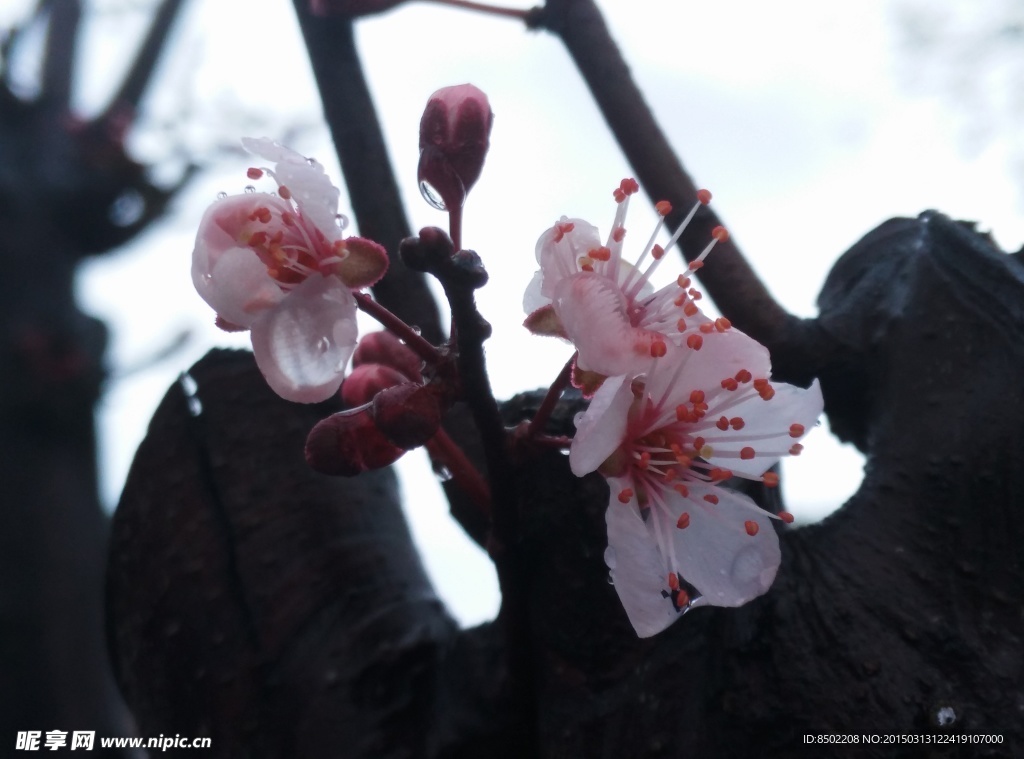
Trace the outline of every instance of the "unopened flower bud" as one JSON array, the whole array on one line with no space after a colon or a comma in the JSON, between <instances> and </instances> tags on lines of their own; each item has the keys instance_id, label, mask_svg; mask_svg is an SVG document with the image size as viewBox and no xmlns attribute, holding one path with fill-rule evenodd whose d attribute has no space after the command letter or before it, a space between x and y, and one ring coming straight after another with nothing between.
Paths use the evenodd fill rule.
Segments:
<instances>
[{"instance_id":1,"label":"unopened flower bud","mask_svg":"<svg viewBox=\"0 0 1024 759\"><path fill-rule=\"evenodd\" d=\"M493 117L487 96L471 83L439 89L429 99L420 122L420 159L418 173L421 192L429 203L440 210L449 210L461 208L469 191L480 176L488 146Z\"/></svg>"},{"instance_id":2,"label":"unopened flower bud","mask_svg":"<svg viewBox=\"0 0 1024 759\"><path fill-rule=\"evenodd\" d=\"M368 404L359 408L336 413L317 423L309 433L305 447L306 461L313 470L330 475L353 476L363 472L384 467L396 461L405 451L391 443L376 426Z\"/></svg>"},{"instance_id":3,"label":"unopened flower bud","mask_svg":"<svg viewBox=\"0 0 1024 759\"><path fill-rule=\"evenodd\" d=\"M441 417L441 411L436 392L430 387L412 383L403 383L380 392L374 398L372 404L373 419L381 433L392 443L407 450L422 445L432 438L439 428Z\"/></svg>"},{"instance_id":4,"label":"unopened flower bud","mask_svg":"<svg viewBox=\"0 0 1024 759\"><path fill-rule=\"evenodd\" d=\"M421 376L421 360L410 348L391 332L385 331L379 331L367 334L360 339L353 355L353 366L358 367L364 364L380 364L390 368L403 375L402 380L419 380ZM393 381L389 386L399 383Z\"/></svg>"},{"instance_id":5,"label":"unopened flower bud","mask_svg":"<svg viewBox=\"0 0 1024 759\"><path fill-rule=\"evenodd\" d=\"M341 387L341 395L344 402L350 408L358 407L371 402L378 393L391 387L407 382L408 378L392 367L377 363L365 363L355 367L351 373L344 380Z\"/></svg>"},{"instance_id":6,"label":"unopened flower bud","mask_svg":"<svg viewBox=\"0 0 1024 759\"><path fill-rule=\"evenodd\" d=\"M399 253L402 260L410 269L427 273L440 271L446 262L453 256L455 248L451 238L442 230L436 227L427 227L420 230L419 236L406 238L400 243Z\"/></svg>"}]
</instances>

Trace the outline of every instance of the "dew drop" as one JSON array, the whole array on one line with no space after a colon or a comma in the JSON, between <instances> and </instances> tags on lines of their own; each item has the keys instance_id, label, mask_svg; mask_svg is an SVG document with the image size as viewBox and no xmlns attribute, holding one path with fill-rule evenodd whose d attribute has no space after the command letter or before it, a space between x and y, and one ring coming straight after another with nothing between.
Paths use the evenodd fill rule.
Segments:
<instances>
[{"instance_id":1,"label":"dew drop","mask_svg":"<svg viewBox=\"0 0 1024 759\"><path fill-rule=\"evenodd\" d=\"M251 185L247 185L246 187L245 185L244 192L247 194L253 194L257 191L256 190L255 186Z\"/></svg>"},{"instance_id":2,"label":"dew drop","mask_svg":"<svg viewBox=\"0 0 1024 759\"><path fill-rule=\"evenodd\" d=\"M343 230L347 228L349 224L349 219L345 214L339 213L335 215L335 222L339 229Z\"/></svg>"},{"instance_id":3,"label":"dew drop","mask_svg":"<svg viewBox=\"0 0 1024 759\"><path fill-rule=\"evenodd\" d=\"M617 559L615 549L609 545L604 552L604 559L606 564L610 570L614 570L616 567L616 563Z\"/></svg>"},{"instance_id":4,"label":"dew drop","mask_svg":"<svg viewBox=\"0 0 1024 759\"><path fill-rule=\"evenodd\" d=\"M307 165L313 167L317 165L317 160L311 157L308 157L304 160L306 160Z\"/></svg>"},{"instance_id":5,"label":"dew drop","mask_svg":"<svg viewBox=\"0 0 1024 759\"><path fill-rule=\"evenodd\" d=\"M421 195L429 204L438 210L443 211L447 211L446 206L440 195L435 188L422 179L419 184Z\"/></svg>"},{"instance_id":6,"label":"dew drop","mask_svg":"<svg viewBox=\"0 0 1024 759\"><path fill-rule=\"evenodd\" d=\"M609 585L613 585L615 584L614 579L611 573L610 572L607 576L606 580Z\"/></svg>"},{"instance_id":7,"label":"dew drop","mask_svg":"<svg viewBox=\"0 0 1024 759\"><path fill-rule=\"evenodd\" d=\"M440 482L447 482L453 479L452 472L446 467L442 466L436 470L436 474Z\"/></svg>"},{"instance_id":8,"label":"dew drop","mask_svg":"<svg viewBox=\"0 0 1024 759\"><path fill-rule=\"evenodd\" d=\"M323 354L327 353L330 349L332 344L330 339L325 336L321 337L317 344L317 348L320 353Z\"/></svg>"},{"instance_id":9,"label":"dew drop","mask_svg":"<svg viewBox=\"0 0 1024 759\"><path fill-rule=\"evenodd\" d=\"M216 194L216 199L218 200L222 200L226 198L227 197L227 193L225 191L221 191Z\"/></svg>"},{"instance_id":10,"label":"dew drop","mask_svg":"<svg viewBox=\"0 0 1024 759\"><path fill-rule=\"evenodd\" d=\"M415 334L420 335L421 333L421 329L420 327L416 325L412 325L410 328Z\"/></svg>"}]
</instances>

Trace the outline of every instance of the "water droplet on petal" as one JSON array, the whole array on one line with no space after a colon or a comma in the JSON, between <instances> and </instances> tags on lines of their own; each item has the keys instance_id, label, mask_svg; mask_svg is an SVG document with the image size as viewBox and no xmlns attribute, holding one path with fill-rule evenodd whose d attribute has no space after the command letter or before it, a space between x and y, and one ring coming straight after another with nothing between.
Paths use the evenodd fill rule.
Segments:
<instances>
[{"instance_id":1,"label":"water droplet on petal","mask_svg":"<svg viewBox=\"0 0 1024 759\"><path fill-rule=\"evenodd\" d=\"M255 186L251 185L247 185L246 187L245 185L244 192L247 194L253 194L257 191L256 190Z\"/></svg>"},{"instance_id":2,"label":"water droplet on petal","mask_svg":"<svg viewBox=\"0 0 1024 759\"><path fill-rule=\"evenodd\" d=\"M579 412L574 415L573 422L575 427L579 427L581 422L584 417L585 413L583 412Z\"/></svg>"},{"instance_id":3,"label":"water droplet on petal","mask_svg":"<svg viewBox=\"0 0 1024 759\"><path fill-rule=\"evenodd\" d=\"M226 198L227 197L227 193L225 191L221 191L216 194L216 199L218 200L222 200Z\"/></svg>"},{"instance_id":4,"label":"water droplet on petal","mask_svg":"<svg viewBox=\"0 0 1024 759\"><path fill-rule=\"evenodd\" d=\"M420 181L419 186L422 197L432 206L438 210L443 211L447 211L446 206L439 193L426 181Z\"/></svg>"},{"instance_id":5,"label":"water droplet on petal","mask_svg":"<svg viewBox=\"0 0 1024 759\"><path fill-rule=\"evenodd\" d=\"M608 546L605 551L604 558L606 564L610 570L614 570L616 567L616 553L614 547Z\"/></svg>"},{"instance_id":6,"label":"water droplet on petal","mask_svg":"<svg viewBox=\"0 0 1024 759\"><path fill-rule=\"evenodd\" d=\"M411 325L411 329L414 333L418 335L421 334L421 328L416 325Z\"/></svg>"},{"instance_id":7,"label":"water droplet on petal","mask_svg":"<svg viewBox=\"0 0 1024 759\"><path fill-rule=\"evenodd\" d=\"M312 167L317 165L317 160L311 157L308 157L305 159L307 164L308 165Z\"/></svg>"},{"instance_id":8,"label":"water droplet on petal","mask_svg":"<svg viewBox=\"0 0 1024 759\"><path fill-rule=\"evenodd\" d=\"M345 214L339 213L335 215L335 222L338 227L343 230L347 228L349 224L349 219Z\"/></svg>"},{"instance_id":9,"label":"water droplet on petal","mask_svg":"<svg viewBox=\"0 0 1024 759\"><path fill-rule=\"evenodd\" d=\"M453 479L452 472L446 467L442 466L436 470L436 474L440 482L447 482Z\"/></svg>"}]
</instances>

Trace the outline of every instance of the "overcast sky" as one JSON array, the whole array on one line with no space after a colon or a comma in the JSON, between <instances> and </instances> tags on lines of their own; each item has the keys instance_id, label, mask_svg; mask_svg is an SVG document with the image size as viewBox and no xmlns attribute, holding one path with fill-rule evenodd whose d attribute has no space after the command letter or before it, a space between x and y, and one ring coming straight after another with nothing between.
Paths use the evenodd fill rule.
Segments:
<instances>
[{"instance_id":1,"label":"overcast sky","mask_svg":"<svg viewBox=\"0 0 1024 759\"><path fill-rule=\"evenodd\" d=\"M1020 247L1024 234L1020 189L1006 167L1013 161L1012 144L995 129L979 141L962 102L932 74L936 57L908 51L905 18L921 6L911 0L829 3L812 0L691 2L687 0L605 0L599 3L645 94L695 181L713 190L715 207L776 297L792 312L812 317L816 294L833 261L851 244L884 219L932 208L982 223L1007 249ZM496 326L487 354L498 396L548 384L570 354L565 343L531 336L522 328L521 295L535 268L533 249L538 235L562 214L586 218L606 232L614 212L611 189L630 173L559 40L545 33L530 33L514 22L415 2L358 24L358 39L413 226L444 225L445 219L419 198L415 182L418 118L431 91L469 80L487 92L496 116L488 165L467 203L464 244L480 252L492 276L481 298L481 311ZM79 283L83 305L113 328L110 364L115 374L100 407L103 495L113 505L149 416L174 377L214 345L245 345L247 339L214 330L211 312L190 287L189 262L197 221L218 191L241 192L248 160L221 159L177 201L172 215L125 250L88 265ZM342 186L304 54L287 0L192 0L162 71L163 84L147 131L134 143L141 156L166 157L175 145L205 158L217 146L254 131L280 140L296 124L304 127L294 148L323 161ZM436 497L406 507L430 574L457 617L467 624L493 616L499 600L489 561L451 523L438 489ZM815 519L840 505L860 481L861 457L832 439L825 423L807 439L805 455L784 465L785 495L797 519ZM104 52L143 26L145 14L132 3L105 1L89 27L80 107L86 111L100 104L120 61ZM407 491L420 493L433 478L423 453L408 454L401 468ZM184 349L143 371L117 378L185 329L193 336ZM969 7L980 18L1003 1L929 3L929 15L940 19ZM637 202L631 209L631 228L653 227L654 214Z\"/></svg>"}]
</instances>

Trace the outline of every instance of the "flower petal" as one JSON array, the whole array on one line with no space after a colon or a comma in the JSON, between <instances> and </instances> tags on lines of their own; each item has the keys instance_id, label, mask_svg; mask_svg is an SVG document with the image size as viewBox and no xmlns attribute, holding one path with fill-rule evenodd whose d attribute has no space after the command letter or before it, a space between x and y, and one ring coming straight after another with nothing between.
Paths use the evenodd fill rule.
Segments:
<instances>
[{"instance_id":1,"label":"flower petal","mask_svg":"<svg viewBox=\"0 0 1024 759\"><path fill-rule=\"evenodd\" d=\"M652 542L646 525L633 504L621 504L615 495L627 480L612 480L608 481L613 493L606 514L608 545L605 557L616 592L637 635L642 638L650 637L665 629L681 616L669 598L662 594L667 591L665 563L656 547Z\"/></svg>"},{"instance_id":2,"label":"flower petal","mask_svg":"<svg viewBox=\"0 0 1024 759\"><path fill-rule=\"evenodd\" d=\"M823 400L819 384L816 379L810 388L805 389L782 383L774 384L775 395L768 401L753 393L727 412L730 418L738 417L744 420L744 426L738 432L731 429L723 433L716 429L704 435L716 454L707 460L711 465L727 468L738 474L757 478L789 453L790 447L812 429L823 410ZM706 419L717 419L714 404L710 404ZM740 452L749 447L753 454L751 458L743 458Z\"/></svg>"},{"instance_id":3,"label":"flower petal","mask_svg":"<svg viewBox=\"0 0 1024 759\"><path fill-rule=\"evenodd\" d=\"M562 217L558 223L544 232L538 240L535 251L537 260L541 268L541 294L548 299L553 299L555 288L562 279L580 272L579 259L602 245L596 227L583 219ZM568 225L572 225L570 231L564 231Z\"/></svg>"},{"instance_id":4,"label":"flower petal","mask_svg":"<svg viewBox=\"0 0 1024 759\"><path fill-rule=\"evenodd\" d=\"M284 299L285 294L269 275L266 267L251 249L235 247L220 252L215 256L210 256L198 243L193 257L192 280L198 293L224 321L242 328L249 328L261 310L271 308Z\"/></svg>"},{"instance_id":5,"label":"flower petal","mask_svg":"<svg viewBox=\"0 0 1024 759\"><path fill-rule=\"evenodd\" d=\"M357 336L355 301L350 292L337 277L312 276L289 293L277 307L264 312L252 323L251 334L256 361L271 388L280 396L291 401L310 403L326 400L338 390L344 375L345 366L355 347Z\"/></svg>"},{"instance_id":6,"label":"flower petal","mask_svg":"<svg viewBox=\"0 0 1024 759\"><path fill-rule=\"evenodd\" d=\"M596 392L588 408L576 421L577 430L570 448L570 469L578 476L583 476L598 469L624 442L627 430L629 410L634 398L631 387L631 378L626 375L607 379Z\"/></svg>"},{"instance_id":7,"label":"flower petal","mask_svg":"<svg viewBox=\"0 0 1024 759\"><path fill-rule=\"evenodd\" d=\"M554 306L567 334L579 352L579 363L582 368L611 376L629 373L637 374L650 363L652 342L665 341L662 335L644 329L632 327L626 312L626 301L617 285L599 274L582 273L562 279L555 291Z\"/></svg>"},{"instance_id":8,"label":"flower petal","mask_svg":"<svg viewBox=\"0 0 1024 759\"><path fill-rule=\"evenodd\" d=\"M243 138L242 143L247 150L267 160L275 163L274 176L279 185L287 187L301 214L321 231L329 243L341 238L341 230L336 222L341 191L332 184L322 165L313 159L308 159L300 154L267 138Z\"/></svg>"},{"instance_id":9,"label":"flower petal","mask_svg":"<svg viewBox=\"0 0 1024 759\"><path fill-rule=\"evenodd\" d=\"M672 489L664 492L667 513L659 509L663 529L667 529L675 550L679 574L701 592L705 604L733 607L742 605L766 592L773 582L781 560L778 540L769 516L746 496L706 483L688 482L689 497L685 498ZM684 510L689 514L689 527L678 529L675 523ZM749 534L745 526L747 522L756 524L755 535ZM717 505L705 500L705 496L717 498Z\"/></svg>"},{"instance_id":10,"label":"flower petal","mask_svg":"<svg viewBox=\"0 0 1024 759\"><path fill-rule=\"evenodd\" d=\"M335 266L335 271L344 284L351 289L360 289L371 286L381 279L387 270L389 263L388 255L382 246L371 240L358 237L350 237L345 239L344 246L347 253L343 261Z\"/></svg>"}]
</instances>

